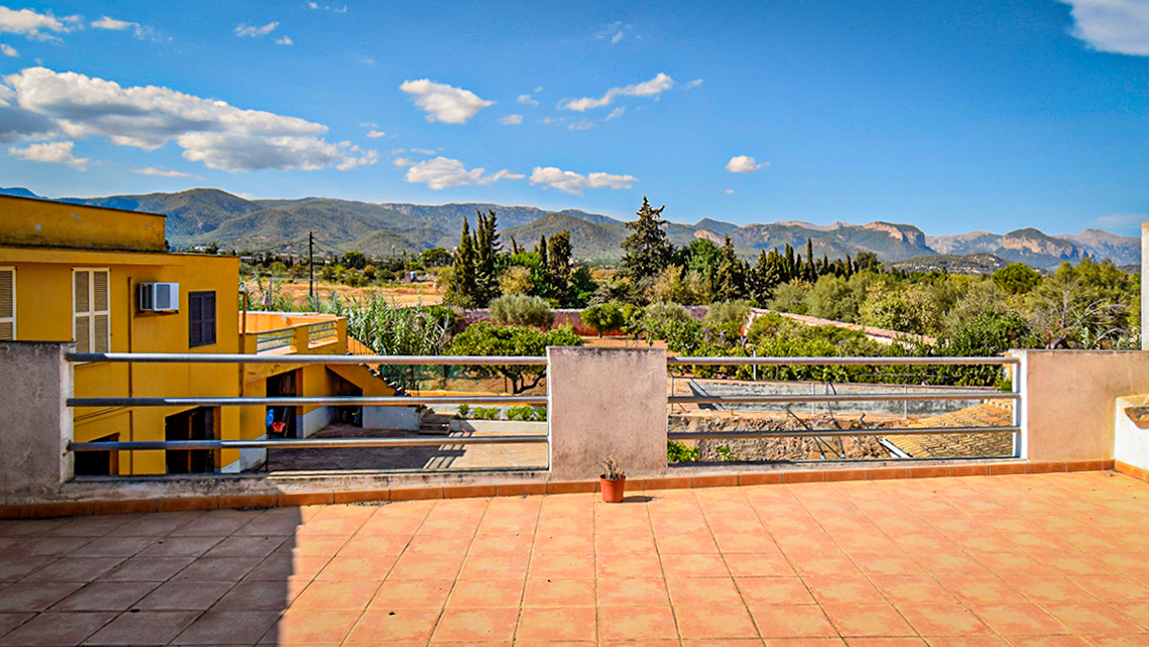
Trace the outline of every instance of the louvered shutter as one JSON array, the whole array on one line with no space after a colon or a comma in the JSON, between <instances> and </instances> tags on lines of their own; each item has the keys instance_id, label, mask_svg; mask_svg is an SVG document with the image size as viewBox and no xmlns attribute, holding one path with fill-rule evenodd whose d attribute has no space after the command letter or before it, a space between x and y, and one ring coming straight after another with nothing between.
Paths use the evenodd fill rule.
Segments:
<instances>
[{"instance_id":1,"label":"louvered shutter","mask_svg":"<svg viewBox=\"0 0 1149 647\"><path fill-rule=\"evenodd\" d=\"M0 267L0 340L16 340L16 292L16 269L12 267Z\"/></svg>"},{"instance_id":2,"label":"louvered shutter","mask_svg":"<svg viewBox=\"0 0 1149 647\"><path fill-rule=\"evenodd\" d=\"M77 351L81 353L102 353L110 351L110 271L105 269L73 269L73 328Z\"/></svg>"}]
</instances>

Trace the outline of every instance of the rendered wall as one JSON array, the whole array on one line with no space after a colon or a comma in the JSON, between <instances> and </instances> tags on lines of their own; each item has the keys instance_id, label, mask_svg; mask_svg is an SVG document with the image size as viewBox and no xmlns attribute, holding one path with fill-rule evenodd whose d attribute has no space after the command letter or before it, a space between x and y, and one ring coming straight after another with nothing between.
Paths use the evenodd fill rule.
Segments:
<instances>
[{"instance_id":1,"label":"rendered wall","mask_svg":"<svg viewBox=\"0 0 1149 647\"><path fill-rule=\"evenodd\" d=\"M39 498L54 499L62 482L71 478L71 456L62 450L71 439L72 426L70 413L63 403L71 394L71 372L62 358L67 344L2 341L0 345L0 376L5 376L6 388L5 398L0 398L0 501L7 503Z\"/></svg>"},{"instance_id":2,"label":"rendered wall","mask_svg":"<svg viewBox=\"0 0 1149 647\"><path fill-rule=\"evenodd\" d=\"M1115 399L1149 392L1149 353L1137 351L1111 351L1027 350L1010 352L1023 360L1018 370L1021 378L1023 443L1022 457L1035 462L1106 460L1114 458Z\"/></svg>"},{"instance_id":3,"label":"rendered wall","mask_svg":"<svg viewBox=\"0 0 1149 647\"><path fill-rule=\"evenodd\" d=\"M601 461L609 457L616 461L628 476L641 477L660 475L666 473L667 395L666 350L659 348L608 348L549 347L547 351L550 442L550 464L553 478L561 480L593 479L602 473Z\"/></svg>"},{"instance_id":4,"label":"rendered wall","mask_svg":"<svg viewBox=\"0 0 1149 647\"><path fill-rule=\"evenodd\" d=\"M38 246L164 252L166 247L165 234L165 217L161 215L10 196L0 196L0 245Z\"/></svg>"}]
</instances>

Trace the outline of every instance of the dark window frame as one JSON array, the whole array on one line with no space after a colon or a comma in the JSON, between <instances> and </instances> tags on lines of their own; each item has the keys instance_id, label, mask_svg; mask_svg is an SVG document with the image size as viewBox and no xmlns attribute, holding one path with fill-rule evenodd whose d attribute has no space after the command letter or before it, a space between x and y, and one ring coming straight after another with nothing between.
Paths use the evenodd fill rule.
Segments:
<instances>
[{"instance_id":1,"label":"dark window frame","mask_svg":"<svg viewBox=\"0 0 1149 647\"><path fill-rule=\"evenodd\" d=\"M216 327L217 328L216 291L190 291L188 295L189 329L189 348L211 345L217 343Z\"/></svg>"}]
</instances>

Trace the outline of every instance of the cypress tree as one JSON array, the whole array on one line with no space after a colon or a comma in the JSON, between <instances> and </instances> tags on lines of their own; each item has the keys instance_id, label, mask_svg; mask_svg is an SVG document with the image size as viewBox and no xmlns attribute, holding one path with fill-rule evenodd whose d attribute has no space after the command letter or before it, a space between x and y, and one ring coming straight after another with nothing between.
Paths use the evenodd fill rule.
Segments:
<instances>
[{"instance_id":1,"label":"cypress tree","mask_svg":"<svg viewBox=\"0 0 1149 647\"><path fill-rule=\"evenodd\" d=\"M717 284L715 298L719 301L729 301L741 298L746 294L746 269L743 261L736 255L733 244L727 235L722 249L716 279Z\"/></svg>"},{"instance_id":2,"label":"cypress tree","mask_svg":"<svg viewBox=\"0 0 1149 647\"><path fill-rule=\"evenodd\" d=\"M475 252L468 222L465 217L460 243L455 255L453 267L453 292L451 300L455 304L465 308L477 307L478 301L478 288L475 272Z\"/></svg>"}]
</instances>

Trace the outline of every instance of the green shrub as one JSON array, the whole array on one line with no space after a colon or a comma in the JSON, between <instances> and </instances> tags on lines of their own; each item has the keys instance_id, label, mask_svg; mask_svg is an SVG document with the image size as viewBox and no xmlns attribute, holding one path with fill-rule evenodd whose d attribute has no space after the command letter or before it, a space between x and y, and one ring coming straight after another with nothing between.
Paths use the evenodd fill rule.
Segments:
<instances>
[{"instance_id":1,"label":"green shrub","mask_svg":"<svg viewBox=\"0 0 1149 647\"><path fill-rule=\"evenodd\" d=\"M548 409L544 406L542 407L534 407L534 412L533 419L540 421L546 421L548 417Z\"/></svg>"},{"instance_id":2,"label":"green shrub","mask_svg":"<svg viewBox=\"0 0 1149 647\"><path fill-rule=\"evenodd\" d=\"M458 405L457 410L457 414L460 419L466 419L470 413L470 407L466 403Z\"/></svg>"},{"instance_id":3,"label":"green shrub","mask_svg":"<svg viewBox=\"0 0 1149 647\"><path fill-rule=\"evenodd\" d=\"M517 325L530 326L538 328L549 328L554 322L554 316L552 308L544 299L532 296L516 295L505 295L490 302L489 309L489 316L491 321L500 325Z\"/></svg>"},{"instance_id":4,"label":"green shrub","mask_svg":"<svg viewBox=\"0 0 1149 647\"><path fill-rule=\"evenodd\" d=\"M674 463L692 462L697 461L699 453L698 448L689 446L682 442L673 440L667 440L667 462Z\"/></svg>"},{"instance_id":5,"label":"green shrub","mask_svg":"<svg viewBox=\"0 0 1149 647\"><path fill-rule=\"evenodd\" d=\"M516 406L506 409L506 419L512 421L529 421L533 419L535 414L535 408L530 406Z\"/></svg>"},{"instance_id":6,"label":"green shrub","mask_svg":"<svg viewBox=\"0 0 1149 647\"><path fill-rule=\"evenodd\" d=\"M704 322L707 328L715 333L722 334L726 340L733 340L740 338L742 333L742 328L749 316L752 305L748 300L738 300L713 303L709 306Z\"/></svg>"},{"instance_id":7,"label":"green shrub","mask_svg":"<svg viewBox=\"0 0 1149 647\"><path fill-rule=\"evenodd\" d=\"M605 303L588 307L582 311L581 316L583 323L592 329L601 337L604 333L621 329L625 321L622 311L622 304L616 300Z\"/></svg>"},{"instance_id":8,"label":"green shrub","mask_svg":"<svg viewBox=\"0 0 1149 647\"><path fill-rule=\"evenodd\" d=\"M497 407L477 407L473 409L474 420L498 420L500 417L500 409Z\"/></svg>"}]
</instances>

